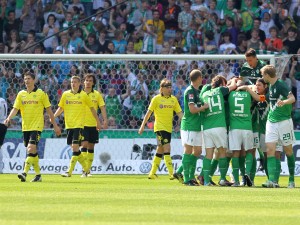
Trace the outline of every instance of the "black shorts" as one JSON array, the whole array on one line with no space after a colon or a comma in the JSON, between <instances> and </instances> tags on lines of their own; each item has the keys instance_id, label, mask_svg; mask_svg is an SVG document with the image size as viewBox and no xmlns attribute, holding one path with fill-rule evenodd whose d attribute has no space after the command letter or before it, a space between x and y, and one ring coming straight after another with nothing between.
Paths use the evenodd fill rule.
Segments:
<instances>
[{"instance_id":1,"label":"black shorts","mask_svg":"<svg viewBox=\"0 0 300 225\"><path fill-rule=\"evenodd\" d=\"M157 144L160 145L164 145L170 143L171 143L171 133L170 133L166 131L156 131L155 134L156 132L157 140Z\"/></svg>"},{"instance_id":2,"label":"black shorts","mask_svg":"<svg viewBox=\"0 0 300 225\"><path fill-rule=\"evenodd\" d=\"M81 141L86 141L90 143L99 143L99 133L96 128L97 127L87 127L85 126L83 130L83 140Z\"/></svg>"},{"instance_id":3,"label":"black shorts","mask_svg":"<svg viewBox=\"0 0 300 225\"><path fill-rule=\"evenodd\" d=\"M83 138L82 134L82 130L84 129L81 128L76 128L72 129L67 129L67 144L69 145L74 144L78 144L80 145Z\"/></svg>"},{"instance_id":4,"label":"black shorts","mask_svg":"<svg viewBox=\"0 0 300 225\"><path fill-rule=\"evenodd\" d=\"M3 144L4 140L7 130L7 126L1 123L0 124L0 148Z\"/></svg>"},{"instance_id":5,"label":"black shorts","mask_svg":"<svg viewBox=\"0 0 300 225\"><path fill-rule=\"evenodd\" d=\"M29 143L30 144L38 145L40 139L41 133L41 131L24 131L23 134L23 139L25 147L27 147Z\"/></svg>"}]
</instances>

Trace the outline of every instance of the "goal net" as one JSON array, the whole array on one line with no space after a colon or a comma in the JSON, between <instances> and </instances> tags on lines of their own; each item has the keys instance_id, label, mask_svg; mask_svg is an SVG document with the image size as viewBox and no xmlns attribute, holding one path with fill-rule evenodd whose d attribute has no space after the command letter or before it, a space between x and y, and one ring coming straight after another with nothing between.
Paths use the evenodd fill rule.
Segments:
<instances>
[{"instance_id":1,"label":"goal net","mask_svg":"<svg viewBox=\"0 0 300 225\"><path fill-rule=\"evenodd\" d=\"M137 131L146 112L150 99L158 93L160 79L167 78L173 81L173 93L178 99L183 109L183 93L189 82L187 77L192 69L200 69L203 74L203 83L209 83L215 74L221 74L228 79L238 75L241 67L245 61L243 55L4 55L0 55L1 81L0 97L6 99L10 112L17 94L24 86L21 74L30 69L37 77L36 82L37 86L49 94L53 112L57 109L57 105L63 92L70 89L70 76L75 75L83 76L87 73L93 73L97 79L96 89L102 93L105 100L108 120L108 129L102 130L99 135L100 141L95 147L95 158L92 168L92 174L147 174L151 167L151 161L155 153L156 141L153 131L153 117L151 117L142 136L138 135ZM42 134L38 149L42 173L59 174L66 171L73 151L66 143L66 134L65 129L61 138L56 138L50 126L49 119L45 115L45 129ZM26 150L23 144L21 128L21 118L18 114L11 122L5 141L0 152L0 172L7 173L18 173L22 171L24 160L26 156ZM171 148L171 154L175 170L181 163L182 148L180 140L179 122L174 118ZM277 66L280 77L291 56L280 57L272 55L259 55L258 58ZM161 164L158 173L167 173L165 165ZM63 118L59 118L57 122L64 130ZM81 169L78 164L73 173L80 173ZM201 160L198 160L198 173L202 165Z\"/></svg>"}]
</instances>

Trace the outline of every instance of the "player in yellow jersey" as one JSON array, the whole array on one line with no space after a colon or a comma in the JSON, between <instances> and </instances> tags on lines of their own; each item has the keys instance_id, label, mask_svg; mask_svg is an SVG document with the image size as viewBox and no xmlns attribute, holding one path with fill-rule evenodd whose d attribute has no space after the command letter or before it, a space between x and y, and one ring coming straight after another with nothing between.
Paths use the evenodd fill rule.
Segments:
<instances>
[{"instance_id":1,"label":"player in yellow jersey","mask_svg":"<svg viewBox=\"0 0 300 225\"><path fill-rule=\"evenodd\" d=\"M11 119L20 111L22 119L22 127L24 144L27 149L27 159L26 157L23 173L18 174L18 178L25 183L27 174L32 165L36 174L30 182L41 182L42 178L40 173L39 160L37 149L38 142L39 142L41 133L44 127L44 108L45 108L50 118L51 123L53 124L55 133L59 136L61 133L60 129L55 122L53 113L51 109L51 105L47 94L35 85L35 75L27 71L23 76L26 88L26 89L19 92L14 103L13 108L8 116L4 122L5 125L8 126Z\"/></svg>"},{"instance_id":2,"label":"player in yellow jersey","mask_svg":"<svg viewBox=\"0 0 300 225\"><path fill-rule=\"evenodd\" d=\"M160 84L160 94L156 95L151 101L138 133L142 135L144 128L152 113L154 113L155 119L154 128L154 132L156 133L158 145L157 144L156 154L153 159L152 169L151 170L148 177L150 179L154 179L157 177L156 172L160 164L162 158L164 155L164 160L167 167L170 179L174 179L173 174L172 159L171 161L170 153L171 147L170 149L171 136L173 121L173 114L175 110L175 112L179 118L180 122L183 115L182 110L180 106L176 97L171 95L172 91L172 86L171 82L167 79L163 79Z\"/></svg>"},{"instance_id":3,"label":"player in yellow jersey","mask_svg":"<svg viewBox=\"0 0 300 225\"><path fill-rule=\"evenodd\" d=\"M81 153L79 149L80 144L82 139L82 131L84 127L86 111L86 107L89 107L96 121L96 128L99 132L100 128L100 122L91 100L85 92L81 90L81 79L77 76L73 76L71 79L71 90L65 91L62 96L58 105L59 107L53 116L57 117L64 112L64 118L67 131L67 144L71 146L73 153L70 163L69 168L67 172L62 174L63 177L69 177L71 176L77 162L78 161L82 166L83 170L86 174L87 170L87 166L84 157Z\"/></svg>"},{"instance_id":4,"label":"player in yellow jersey","mask_svg":"<svg viewBox=\"0 0 300 225\"><path fill-rule=\"evenodd\" d=\"M94 157L94 148L95 144L99 142L99 134L96 128L97 123L93 115L88 107L86 107L86 117L83 132L83 139L81 143L81 152L85 158L87 166L87 177L88 176L91 176L90 170ZM103 121L103 128L107 130L107 117L105 103L102 96L98 91L94 90L94 87L96 83L96 77L92 74L86 74L84 78L84 90L92 101L94 109L97 110L100 108ZM84 172L82 177L86 176Z\"/></svg>"}]
</instances>

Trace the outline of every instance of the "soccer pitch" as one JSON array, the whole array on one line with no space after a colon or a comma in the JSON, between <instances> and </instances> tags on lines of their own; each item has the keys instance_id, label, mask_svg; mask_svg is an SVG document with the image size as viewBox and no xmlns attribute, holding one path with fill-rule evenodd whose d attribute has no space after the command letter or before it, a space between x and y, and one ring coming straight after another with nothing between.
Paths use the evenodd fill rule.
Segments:
<instances>
[{"instance_id":1,"label":"soccer pitch","mask_svg":"<svg viewBox=\"0 0 300 225\"><path fill-rule=\"evenodd\" d=\"M120 224L124 225L141 224L145 225L162 224L249 224L253 225L260 224L268 225L285 224L291 225L300 223L300 195L299 188L287 189L288 177L281 177L280 182L281 188L275 189L266 189L258 187L206 187L200 186L196 187L184 186L175 180L170 181L167 176L161 176L156 180L148 180L146 175L95 175L89 178L82 178L78 175L74 175L70 178L63 178L58 175L43 175L43 183L32 183L28 182L34 175L28 175L28 181L24 183L20 182L15 174L0 174L0 225L51 225L55 224L66 225L100 224L113 225ZM257 177L255 181L256 185L260 185L265 181L265 177ZM300 185L300 178L296 177L295 183ZM216 182L218 177L213 177Z\"/></svg>"}]
</instances>

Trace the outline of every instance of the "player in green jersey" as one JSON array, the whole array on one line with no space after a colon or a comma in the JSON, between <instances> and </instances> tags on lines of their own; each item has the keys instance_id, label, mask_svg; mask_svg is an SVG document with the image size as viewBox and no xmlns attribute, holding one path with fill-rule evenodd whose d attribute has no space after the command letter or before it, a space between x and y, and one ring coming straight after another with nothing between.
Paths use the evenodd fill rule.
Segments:
<instances>
[{"instance_id":1,"label":"player in green jersey","mask_svg":"<svg viewBox=\"0 0 300 225\"><path fill-rule=\"evenodd\" d=\"M181 136L182 144L184 148L184 152L182 160L182 165L173 175L176 179L180 180L182 171L183 169L184 179L184 185L194 186L199 184L195 179L195 173L197 161L202 152L202 142L201 121L201 117L200 112L204 111L208 106L207 104L203 105L200 100L199 95L200 93L199 88L202 83L202 74L200 70L195 69L191 71L190 75L191 84L187 88L184 93L184 114L181 123Z\"/></svg>"},{"instance_id":2,"label":"player in green jersey","mask_svg":"<svg viewBox=\"0 0 300 225\"><path fill-rule=\"evenodd\" d=\"M269 110L266 126L266 133L265 138L267 153L267 159L268 181L261 186L271 188L277 187L276 182L276 160L275 156L276 148L277 143L283 145L283 149L287 157L287 161L290 175L289 178L288 188L294 188L295 186L294 178L295 168L295 159L292 147L292 145L295 139L294 135L292 118L291 120L292 104L296 101L294 96L289 89L286 83L282 80L277 78L275 66L267 65L261 69L261 71L265 82L269 83L269 96L270 112Z\"/></svg>"},{"instance_id":3,"label":"player in green jersey","mask_svg":"<svg viewBox=\"0 0 300 225\"><path fill-rule=\"evenodd\" d=\"M246 83L251 84L255 84L257 79L262 77L260 70L262 67L266 65L267 64L263 61L258 59L256 53L257 52L253 49L251 48L245 53L245 57L247 62L243 64L242 69L241 67L240 78Z\"/></svg>"},{"instance_id":4,"label":"player in green jersey","mask_svg":"<svg viewBox=\"0 0 300 225\"><path fill-rule=\"evenodd\" d=\"M179 118L179 122L183 116L181 108L177 99L175 96L171 95L172 91L172 85L171 80L163 79L160 84L160 94L159 94L152 98L147 112L145 116L138 132L139 134L143 133L145 126L150 117L153 112L155 117L154 130L156 134L158 143L157 146L156 153L153 159L152 169L151 170L148 177L150 179L156 179L157 177L156 172L159 166L163 156L164 156L164 160L169 173L169 177L171 180L174 179L173 174L173 170L172 161L170 155L171 147L170 145L171 141L172 125L174 113L175 112Z\"/></svg>"},{"instance_id":5,"label":"player in green jersey","mask_svg":"<svg viewBox=\"0 0 300 225\"><path fill-rule=\"evenodd\" d=\"M224 100L224 96L228 95L230 91L234 90L236 88L236 84L235 79L228 87L222 78L218 75L213 78L211 85L211 90L206 91L200 96L202 101L208 104L209 108L204 111L203 126L203 135L206 155L203 161L204 185L208 186L212 185L210 181L211 163L213 156L215 147L217 148L219 155L219 167L221 175L219 185L223 186L227 185L225 183L227 170L227 166L226 151L228 143L227 138L227 134L225 114Z\"/></svg>"},{"instance_id":6,"label":"player in green jersey","mask_svg":"<svg viewBox=\"0 0 300 225\"><path fill-rule=\"evenodd\" d=\"M252 118L250 108L252 100L250 93L243 91L232 91L229 95L228 101L229 103L230 127L229 134L229 148L232 152L232 164L233 174L235 182L233 186L239 186L239 174L240 162L239 158L242 147L246 150L246 171L244 177L246 182L248 186L252 186L253 182L250 177L250 173L252 168L253 161L253 157L255 157L255 151L253 148L253 139L252 122ZM238 81L237 86L241 86L242 81Z\"/></svg>"}]
</instances>

